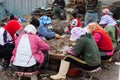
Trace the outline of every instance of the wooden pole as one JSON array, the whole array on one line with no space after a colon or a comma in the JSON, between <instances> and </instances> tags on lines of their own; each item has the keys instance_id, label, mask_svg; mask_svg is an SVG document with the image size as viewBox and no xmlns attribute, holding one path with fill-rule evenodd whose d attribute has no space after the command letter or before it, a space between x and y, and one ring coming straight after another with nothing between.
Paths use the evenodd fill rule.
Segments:
<instances>
[{"instance_id":1,"label":"wooden pole","mask_svg":"<svg viewBox=\"0 0 120 80\"><path fill-rule=\"evenodd\" d=\"M119 66L119 69L118 80L120 80L120 62L115 62L115 64Z\"/></svg>"}]
</instances>

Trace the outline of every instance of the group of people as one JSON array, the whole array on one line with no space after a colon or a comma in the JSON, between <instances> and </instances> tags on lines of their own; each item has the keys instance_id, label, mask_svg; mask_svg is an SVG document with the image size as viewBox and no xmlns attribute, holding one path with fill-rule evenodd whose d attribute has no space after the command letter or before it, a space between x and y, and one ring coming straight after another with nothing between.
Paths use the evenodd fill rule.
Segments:
<instances>
[{"instance_id":1,"label":"group of people","mask_svg":"<svg viewBox=\"0 0 120 80\"><path fill-rule=\"evenodd\" d=\"M55 80L60 79L65 79L70 66L70 62L71 63L80 68L81 69L88 71L94 71L98 69L100 69L101 61L107 60L111 58L112 57L114 52L114 48L112 44L112 41L108 33L98 24L94 22L91 22L93 23L89 23L85 28L78 27L74 27L71 31L71 33L70 40L72 41L76 41L75 45L71 48L68 48L66 51L67 54L65 56L61 62L60 66L59 71L56 75L51 75L50 77Z\"/></svg>"},{"instance_id":2,"label":"group of people","mask_svg":"<svg viewBox=\"0 0 120 80\"><path fill-rule=\"evenodd\" d=\"M51 75L50 78L53 79L65 79L69 68L71 63L80 68L89 71L95 70L99 68L100 68L101 62L101 61L110 59L114 54L115 49L117 45L116 37L118 36L116 32L116 30L119 34L119 29L116 22L112 16L110 14L110 9L106 8L102 10L103 15L99 23L95 21L85 21L85 25L83 28L83 25L77 16L73 21L72 19L72 21L69 26L64 29L65 33L70 34L70 41L76 42L75 45L74 45L66 50L66 54L62 60L60 65L59 72L55 75ZM0 30L0 37L1 35L0 42L0 58L4 58L4 63L2 67L3 70L9 67L10 62L16 71L27 72L31 72L45 68L46 65L49 61L49 55L48 53L50 49L50 46L43 40L48 40L50 39L57 38L59 39L63 37L48 28L51 24L52 22L49 16L43 15L44 16L39 16L32 18L31 22L23 29L18 21L14 20L12 20L8 21L6 25L1 27ZM88 9L86 13L87 14L91 14L96 17L98 16L95 16L96 12L93 8L95 8L90 6L91 7L89 11ZM54 5L58 4L56 3L58 2L54 2ZM91 17L91 19L95 20L95 18ZM96 2L98 1L96 0L92 0ZM87 15L86 16L85 18L88 18ZM54 1L59 1L60 0L56 0ZM95 14L93 14L94 12L95 11ZM96 5L97 4L93 5L96 6Z\"/></svg>"},{"instance_id":3,"label":"group of people","mask_svg":"<svg viewBox=\"0 0 120 80\"><path fill-rule=\"evenodd\" d=\"M105 60L109 60L114 54L115 50L117 46L117 42L119 35L119 28L115 20L111 14L111 10L110 12L109 8L104 8L102 11L102 16L99 22L98 18L97 7L98 0L87 0L87 10L85 15L85 19L84 28L82 25L78 26L72 24L73 22L76 23L76 22L78 23L77 19L75 20L74 18L73 20L71 24L73 27L71 28L65 28L65 32L68 33L68 29L71 31L69 31L71 35L70 38L71 41L76 41L75 46L74 44L72 48L68 48L66 51L67 54L65 56L61 62L59 70L57 74L56 75L52 75L49 77L55 80L60 79L65 79L71 63L80 68L87 71L94 71L100 68L101 62ZM94 4L91 3L93 2Z\"/></svg>"}]
</instances>

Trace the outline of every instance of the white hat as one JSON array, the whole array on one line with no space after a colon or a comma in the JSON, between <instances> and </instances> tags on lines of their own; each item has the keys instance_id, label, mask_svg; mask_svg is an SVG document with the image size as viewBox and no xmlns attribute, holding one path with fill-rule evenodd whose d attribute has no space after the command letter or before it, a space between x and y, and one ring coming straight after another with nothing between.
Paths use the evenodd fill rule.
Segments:
<instances>
[{"instance_id":1,"label":"white hat","mask_svg":"<svg viewBox=\"0 0 120 80\"><path fill-rule=\"evenodd\" d=\"M36 34L37 30L36 29L33 25L30 24L28 25L24 28L24 30L27 34L28 33Z\"/></svg>"}]
</instances>

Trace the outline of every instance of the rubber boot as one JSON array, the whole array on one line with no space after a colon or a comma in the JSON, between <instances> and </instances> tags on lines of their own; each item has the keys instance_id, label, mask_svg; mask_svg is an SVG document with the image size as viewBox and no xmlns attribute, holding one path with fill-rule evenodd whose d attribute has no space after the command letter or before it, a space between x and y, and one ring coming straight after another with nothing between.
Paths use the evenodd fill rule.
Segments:
<instances>
[{"instance_id":1,"label":"rubber boot","mask_svg":"<svg viewBox=\"0 0 120 80\"><path fill-rule=\"evenodd\" d=\"M70 64L71 63L63 60L61 60L60 69L59 67L59 72L55 75L51 75L50 78L54 80L65 79L66 79L66 75L68 71Z\"/></svg>"}]
</instances>

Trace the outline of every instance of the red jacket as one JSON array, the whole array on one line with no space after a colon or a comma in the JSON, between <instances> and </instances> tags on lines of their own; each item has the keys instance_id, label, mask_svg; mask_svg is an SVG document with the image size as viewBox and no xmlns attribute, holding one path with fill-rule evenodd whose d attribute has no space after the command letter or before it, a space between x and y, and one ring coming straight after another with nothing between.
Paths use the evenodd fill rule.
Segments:
<instances>
[{"instance_id":1,"label":"red jacket","mask_svg":"<svg viewBox=\"0 0 120 80\"><path fill-rule=\"evenodd\" d=\"M112 41L108 34L106 34L108 33L103 30L97 30L93 32L92 31L92 35L94 35L94 33L100 33L101 37L101 38L97 44L100 51L107 52L112 51L113 50Z\"/></svg>"}]
</instances>

